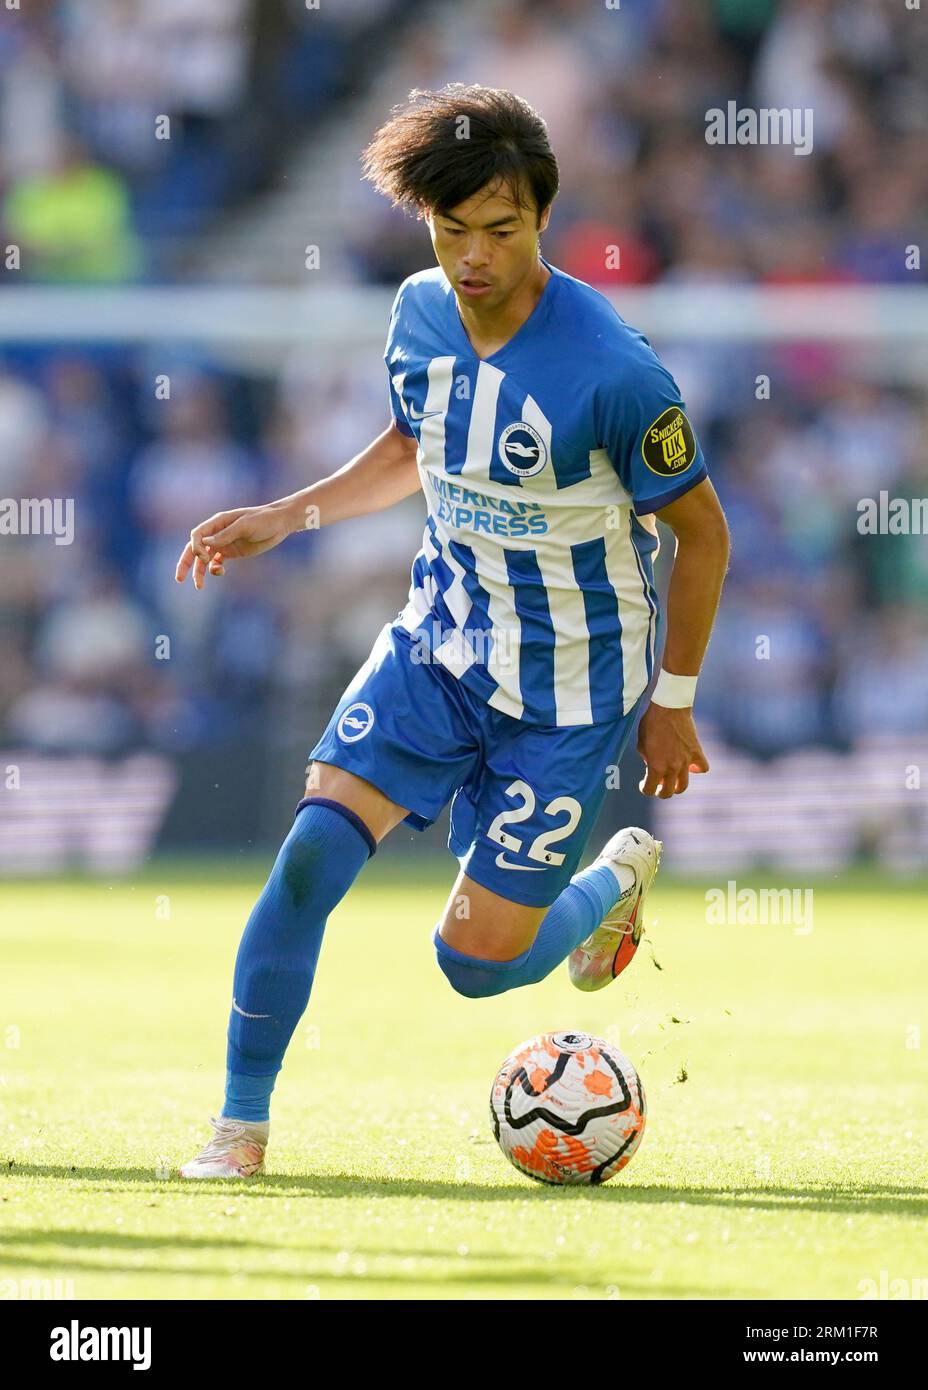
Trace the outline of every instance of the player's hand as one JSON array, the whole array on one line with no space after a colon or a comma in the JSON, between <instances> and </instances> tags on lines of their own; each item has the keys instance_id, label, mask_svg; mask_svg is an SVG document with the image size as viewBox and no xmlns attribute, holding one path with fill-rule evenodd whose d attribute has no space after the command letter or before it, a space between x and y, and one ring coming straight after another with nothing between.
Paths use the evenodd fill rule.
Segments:
<instances>
[{"instance_id":1,"label":"player's hand","mask_svg":"<svg viewBox=\"0 0 928 1390\"><path fill-rule=\"evenodd\" d=\"M256 556L280 544L291 532L286 513L280 508L271 505L236 509L216 514L193 529L177 563L175 577L178 583L182 583L192 568L194 588L202 590L207 571L216 578L223 574L225 560Z\"/></svg>"},{"instance_id":2,"label":"player's hand","mask_svg":"<svg viewBox=\"0 0 928 1390\"><path fill-rule=\"evenodd\" d=\"M665 799L685 791L689 785L689 773L703 773L709 771L709 764L701 748L690 709L671 709L651 703L647 709L639 724L637 748L646 765L646 775L638 786L644 795L655 796Z\"/></svg>"}]
</instances>

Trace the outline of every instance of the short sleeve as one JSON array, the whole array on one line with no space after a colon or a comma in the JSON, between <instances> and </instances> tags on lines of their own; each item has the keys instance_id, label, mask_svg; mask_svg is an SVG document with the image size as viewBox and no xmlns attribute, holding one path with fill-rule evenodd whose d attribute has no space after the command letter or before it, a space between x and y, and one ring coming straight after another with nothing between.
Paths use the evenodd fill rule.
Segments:
<instances>
[{"instance_id":1,"label":"short sleeve","mask_svg":"<svg viewBox=\"0 0 928 1390\"><path fill-rule=\"evenodd\" d=\"M400 395L395 384L395 379L401 380L401 376L396 378L396 371L394 345L401 307L401 301L406 282L404 281L397 292L391 311L386 344L383 356L386 365L388 376L390 407L393 422L402 434L414 438L414 432L408 422Z\"/></svg>"},{"instance_id":2,"label":"short sleeve","mask_svg":"<svg viewBox=\"0 0 928 1390\"><path fill-rule=\"evenodd\" d=\"M414 437L414 433L406 418L400 398L395 388L392 376L389 376L389 366L388 375L390 402L391 411L393 422L401 433L410 437Z\"/></svg>"},{"instance_id":3,"label":"short sleeve","mask_svg":"<svg viewBox=\"0 0 928 1390\"><path fill-rule=\"evenodd\" d=\"M600 385L598 392L598 430L603 448L607 450L622 483L631 497L636 514L655 512L684 494L708 476L705 461L676 383L650 347L643 343L641 352L610 380Z\"/></svg>"}]
</instances>

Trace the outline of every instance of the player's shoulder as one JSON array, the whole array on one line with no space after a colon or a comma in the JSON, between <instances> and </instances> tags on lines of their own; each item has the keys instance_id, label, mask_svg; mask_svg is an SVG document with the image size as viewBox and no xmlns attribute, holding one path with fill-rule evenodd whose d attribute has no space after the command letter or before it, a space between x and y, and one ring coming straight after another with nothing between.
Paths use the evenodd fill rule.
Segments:
<instances>
[{"instance_id":1,"label":"player's shoulder","mask_svg":"<svg viewBox=\"0 0 928 1390\"><path fill-rule=\"evenodd\" d=\"M617 379L628 380L639 374L666 370L646 336L623 318L608 297L593 286L555 267L548 265L557 278L558 294L557 305L560 324L568 336L582 338L583 352L580 357L586 369L607 384L615 384Z\"/></svg>"},{"instance_id":2,"label":"player's shoulder","mask_svg":"<svg viewBox=\"0 0 928 1390\"><path fill-rule=\"evenodd\" d=\"M451 291L451 287L441 267L436 265L413 273L406 277L398 287L394 301L394 312L409 311L432 304L444 304Z\"/></svg>"},{"instance_id":3,"label":"player's shoulder","mask_svg":"<svg viewBox=\"0 0 928 1390\"><path fill-rule=\"evenodd\" d=\"M447 320L448 296L452 290L440 267L436 266L412 273L402 281L395 295L390 315L385 359L389 361L405 352L410 351L413 345L421 340L422 334L435 331L439 334Z\"/></svg>"}]
</instances>

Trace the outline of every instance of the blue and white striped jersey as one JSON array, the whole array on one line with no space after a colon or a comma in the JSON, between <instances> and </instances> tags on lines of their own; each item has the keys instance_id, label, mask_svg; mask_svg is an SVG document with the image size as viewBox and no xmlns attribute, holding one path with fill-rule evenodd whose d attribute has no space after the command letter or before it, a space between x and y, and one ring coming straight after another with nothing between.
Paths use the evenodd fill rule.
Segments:
<instances>
[{"instance_id":1,"label":"blue and white striped jersey","mask_svg":"<svg viewBox=\"0 0 928 1390\"><path fill-rule=\"evenodd\" d=\"M659 544L652 514L706 477L706 467L675 383L643 336L626 324L599 292L545 262L552 273L532 314L504 347L479 360L461 321L453 288L439 267L414 274L401 285L393 306L386 349L393 416L400 430L418 440L418 464L428 512L422 548L414 560L409 600L398 621L421 643L423 659L437 660L493 708L528 723L564 726L609 721L629 711L652 677L657 609L651 562Z\"/></svg>"}]
</instances>

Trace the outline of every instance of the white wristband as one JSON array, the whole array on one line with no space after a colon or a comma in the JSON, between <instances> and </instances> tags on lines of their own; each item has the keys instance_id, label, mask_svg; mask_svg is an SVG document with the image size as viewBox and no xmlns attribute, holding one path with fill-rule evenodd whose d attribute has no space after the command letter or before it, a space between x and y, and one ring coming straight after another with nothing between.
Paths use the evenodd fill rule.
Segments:
<instances>
[{"instance_id":1,"label":"white wristband","mask_svg":"<svg viewBox=\"0 0 928 1390\"><path fill-rule=\"evenodd\" d=\"M694 703L698 676L674 675L661 668L651 699L652 702L666 708L674 709L691 708Z\"/></svg>"}]
</instances>

